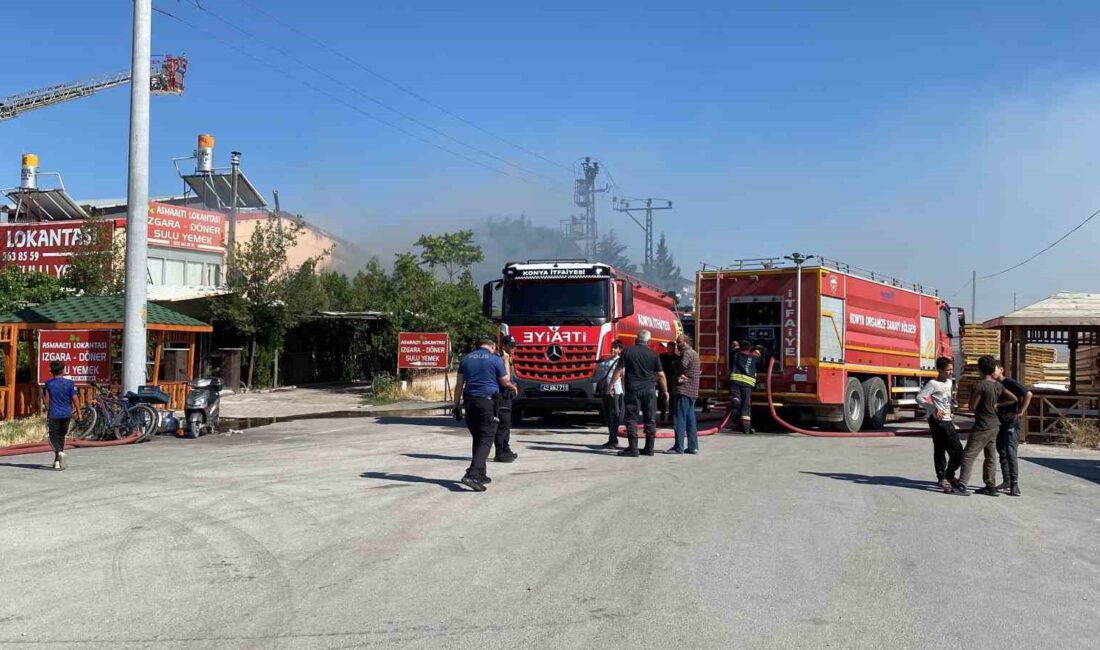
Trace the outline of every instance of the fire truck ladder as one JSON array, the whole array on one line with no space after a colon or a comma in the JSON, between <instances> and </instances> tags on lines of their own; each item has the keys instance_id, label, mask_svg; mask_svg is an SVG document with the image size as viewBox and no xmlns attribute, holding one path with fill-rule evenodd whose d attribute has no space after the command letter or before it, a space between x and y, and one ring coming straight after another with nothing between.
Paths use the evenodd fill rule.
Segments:
<instances>
[{"instance_id":1,"label":"fire truck ladder","mask_svg":"<svg viewBox=\"0 0 1100 650\"><path fill-rule=\"evenodd\" d=\"M11 95L0 100L0 121L11 119L29 111L43 108L94 94L98 92L126 84L131 81L131 72L127 70L80 81L60 84L27 92ZM187 59L185 55L178 56L167 55L153 59L151 63L150 91L154 94L165 94L178 95L183 93L185 76L187 68Z\"/></svg>"}]
</instances>

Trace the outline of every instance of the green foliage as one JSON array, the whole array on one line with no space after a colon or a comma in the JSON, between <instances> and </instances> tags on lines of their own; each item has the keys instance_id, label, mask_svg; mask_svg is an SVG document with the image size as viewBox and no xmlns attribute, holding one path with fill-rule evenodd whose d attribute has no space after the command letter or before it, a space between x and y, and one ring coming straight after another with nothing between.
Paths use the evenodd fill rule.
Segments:
<instances>
[{"instance_id":1,"label":"green foliage","mask_svg":"<svg viewBox=\"0 0 1100 650\"><path fill-rule=\"evenodd\" d=\"M650 282L667 291L674 291L679 292L683 289L684 281L680 267L676 265L667 243L666 235L662 233L659 239L658 245L654 254L654 260L652 266L646 274L645 279Z\"/></svg>"},{"instance_id":2,"label":"green foliage","mask_svg":"<svg viewBox=\"0 0 1100 650\"><path fill-rule=\"evenodd\" d=\"M481 262L484 258L482 250L474 241L474 232L470 230L462 230L452 233L443 233L439 235L422 235L414 245L422 249L420 257L422 261L428 264L432 270L441 267L446 271L449 282L454 282L456 273L460 271L467 270L474 264Z\"/></svg>"},{"instance_id":3,"label":"green foliage","mask_svg":"<svg viewBox=\"0 0 1100 650\"><path fill-rule=\"evenodd\" d=\"M258 224L247 242L237 242L233 251L233 262L228 274L228 286L233 292L215 298L211 304L211 312L216 319L231 325L237 332L257 343L255 359L250 359L251 384L257 386L271 385L273 360L281 347L285 333L299 321L302 315L326 307L322 282L316 271L317 258L310 259L297 269L291 269L288 264L288 255L304 228L300 217L290 222L271 214L265 222Z\"/></svg>"},{"instance_id":4,"label":"green foliage","mask_svg":"<svg viewBox=\"0 0 1100 650\"><path fill-rule=\"evenodd\" d=\"M82 227L80 246L70 258L69 267L63 280L64 287L79 294L96 295L115 295L123 293L125 281L125 250L122 238L115 237L114 230L109 223L86 220Z\"/></svg>"},{"instance_id":5,"label":"green foliage","mask_svg":"<svg viewBox=\"0 0 1100 650\"><path fill-rule=\"evenodd\" d=\"M637 273L637 267L629 258L626 253L628 245L619 241L615 230L610 230L597 242L596 253L596 261L606 263L619 270L629 274Z\"/></svg>"},{"instance_id":6,"label":"green foliage","mask_svg":"<svg viewBox=\"0 0 1100 650\"><path fill-rule=\"evenodd\" d=\"M344 320L309 321L308 335L316 363L326 368L326 376L350 380L392 371L396 364L397 333L401 331L444 331L450 333L457 352L473 348L479 335L492 329L492 323L482 317L480 296L467 263L456 261L455 273L443 282L436 277L431 263L410 252L397 254L389 272L376 257L370 260L350 279L341 273L317 270L318 259L309 260L296 270L287 268L286 258L301 229L300 224L288 227L271 220L257 227L250 241L236 250L236 271L229 283L234 292L214 299L212 309L216 318L234 326L240 334L258 343L252 386L270 385L274 357L290 328L300 323L303 316L320 310L343 311L378 311L387 315L382 323ZM481 249L475 244L463 253L465 259L482 259ZM433 236L424 236L421 241L433 240Z\"/></svg>"},{"instance_id":7,"label":"green foliage","mask_svg":"<svg viewBox=\"0 0 1100 650\"><path fill-rule=\"evenodd\" d=\"M16 310L27 304L41 304L50 302L62 296L63 292L60 280L45 273L23 271L19 266L0 266L0 314L8 313Z\"/></svg>"}]
</instances>

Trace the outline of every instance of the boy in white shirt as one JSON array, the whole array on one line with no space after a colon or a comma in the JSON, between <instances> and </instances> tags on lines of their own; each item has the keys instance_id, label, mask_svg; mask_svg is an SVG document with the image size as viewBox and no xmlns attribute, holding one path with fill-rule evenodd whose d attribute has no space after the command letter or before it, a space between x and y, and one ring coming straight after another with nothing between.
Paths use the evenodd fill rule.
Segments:
<instances>
[{"instance_id":1,"label":"boy in white shirt","mask_svg":"<svg viewBox=\"0 0 1100 650\"><path fill-rule=\"evenodd\" d=\"M958 486L956 476L961 464L963 448L953 422L953 361L946 357L941 357L936 360L937 377L927 382L917 395L917 402L925 408L933 441L933 460L938 482L945 493L962 495L967 494L966 490Z\"/></svg>"}]
</instances>

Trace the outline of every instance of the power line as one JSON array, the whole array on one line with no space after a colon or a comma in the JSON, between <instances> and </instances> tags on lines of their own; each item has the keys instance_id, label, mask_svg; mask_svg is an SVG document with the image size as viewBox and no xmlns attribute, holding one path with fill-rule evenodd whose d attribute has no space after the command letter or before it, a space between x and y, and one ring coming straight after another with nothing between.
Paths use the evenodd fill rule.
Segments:
<instances>
[{"instance_id":1,"label":"power line","mask_svg":"<svg viewBox=\"0 0 1100 650\"><path fill-rule=\"evenodd\" d=\"M1050 250L1087 224L1098 215L1100 215L1099 209L1084 220L1059 238L1050 244L1024 260L1012 266L988 275L981 276L977 279L990 279L1009 272L1018 268L1032 261L1044 253Z\"/></svg>"},{"instance_id":2,"label":"power line","mask_svg":"<svg viewBox=\"0 0 1100 650\"><path fill-rule=\"evenodd\" d=\"M292 24L277 17L248 0L239 0L240 3L259 13L288 30L304 38L380 80L455 119L520 151L567 171L572 171L568 167L483 127L461 116L390 78L297 27Z\"/></svg>"},{"instance_id":3,"label":"power line","mask_svg":"<svg viewBox=\"0 0 1100 650\"><path fill-rule=\"evenodd\" d=\"M280 74L343 106L428 145L491 171L532 184L537 184L536 181L510 173L425 138L385 119L371 113L317 86L286 71L278 66L261 59L204 28L162 9L154 7L153 10L205 35L251 60Z\"/></svg>"},{"instance_id":4,"label":"power line","mask_svg":"<svg viewBox=\"0 0 1100 650\"><path fill-rule=\"evenodd\" d=\"M270 44L265 40L208 9L196 4L202 11L222 23L296 63L361 97L411 122L459 145L514 168L520 171L552 181L556 180L540 172L528 169L524 167L451 135L424 122L365 93L361 90L341 79L328 73L285 50Z\"/></svg>"}]
</instances>

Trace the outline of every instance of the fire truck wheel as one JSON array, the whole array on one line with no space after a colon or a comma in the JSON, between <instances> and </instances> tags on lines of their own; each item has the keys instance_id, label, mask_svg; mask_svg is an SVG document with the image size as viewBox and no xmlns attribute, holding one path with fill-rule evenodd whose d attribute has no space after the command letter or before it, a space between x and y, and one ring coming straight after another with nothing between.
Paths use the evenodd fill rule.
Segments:
<instances>
[{"instance_id":1,"label":"fire truck wheel","mask_svg":"<svg viewBox=\"0 0 1100 650\"><path fill-rule=\"evenodd\" d=\"M513 406L511 416L511 424L516 427L523 425L525 420L525 413L523 409L518 407Z\"/></svg>"},{"instance_id":2,"label":"fire truck wheel","mask_svg":"<svg viewBox=\"0 0 1100 650\"><path fill-rule=\"evenodd\" d=\"M865 422L870 430L879 430L885 425L889 402L885 381L878 377L873 377L863 381L862 386L866 408L866 415Z\"/></svg>"},{"instance_id":3,"label":"fire truck wheel","mask_svg":"<svg viewBox=\"0 0 1100 650\"><path fill-rule=\"evenodd\" d=\"M843 416L842 420L833 422L834 428L839 431L857 432L861 429L865 416L865 403L863 387L859 379L850 377L847 382L844 392L844 399L842 408Z\"/></svg>"}]
</instances>

